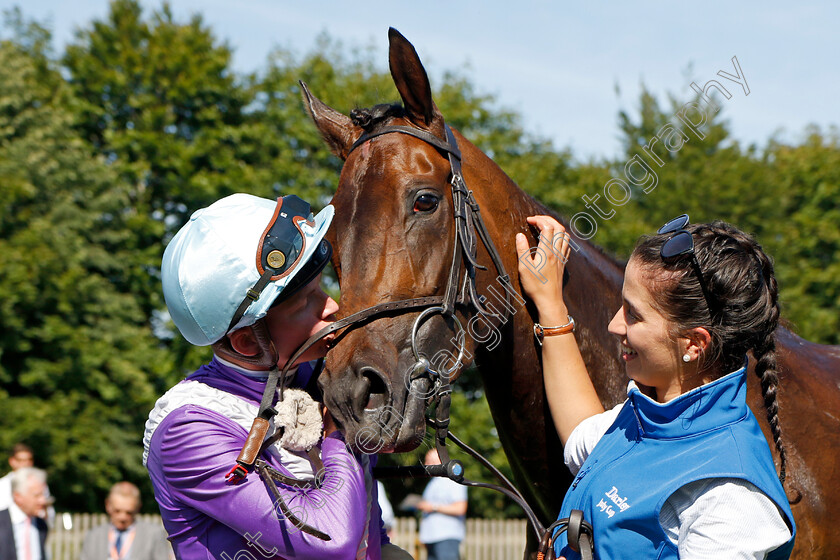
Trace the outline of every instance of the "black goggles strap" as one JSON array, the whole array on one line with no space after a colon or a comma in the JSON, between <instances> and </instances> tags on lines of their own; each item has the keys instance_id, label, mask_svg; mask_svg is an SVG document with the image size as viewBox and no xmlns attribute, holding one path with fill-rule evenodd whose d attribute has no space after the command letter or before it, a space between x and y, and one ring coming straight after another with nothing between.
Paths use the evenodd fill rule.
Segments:
<instances>
[{"instance_id":1,"label":"black goggles strap","mask_svg":"<svg viewBox=\"0 0 840 560\"><path fill-rule=\"evenodd\" d=\"M263 274L254 286L247 292L245 297L237 309L226 331L229 332L241 319L251 304L257 300L270 281L272 277L277 271L271 268L266 268Z\"/></svg>"}]
</instances>

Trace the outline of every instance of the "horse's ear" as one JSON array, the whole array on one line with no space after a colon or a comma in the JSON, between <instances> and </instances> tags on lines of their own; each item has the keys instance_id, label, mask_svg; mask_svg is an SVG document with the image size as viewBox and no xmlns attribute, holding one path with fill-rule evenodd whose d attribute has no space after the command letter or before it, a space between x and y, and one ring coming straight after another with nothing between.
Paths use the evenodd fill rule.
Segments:
<instances>
[{"instance_id":1,"label":"horse's ear","mask_svg":"<svg viewBox=\"0 0 840 560\"><path fill-rule=\"evenodd\" d=\"M409 119L419 127L429 130L444 138L443 117L432 99L430 83L427 74L413 45L401 34L395 28L389 28L389 64L391 73L398 91L401 97Z\"/></svg>"},{"instance_id":2,"label":"horse's ear","mask_svg":"<svg viewBox=\"0 0 840 560\"><path fill-rule=\"evenodd\" d=\"M326 143L328 144L332 153L344 160L348 155L355 139L361 135L362 130L354 125L350 118L328 106L312 95L305 83L300 80L304 102L308 112Z\"/></svg>"}]
</instances>

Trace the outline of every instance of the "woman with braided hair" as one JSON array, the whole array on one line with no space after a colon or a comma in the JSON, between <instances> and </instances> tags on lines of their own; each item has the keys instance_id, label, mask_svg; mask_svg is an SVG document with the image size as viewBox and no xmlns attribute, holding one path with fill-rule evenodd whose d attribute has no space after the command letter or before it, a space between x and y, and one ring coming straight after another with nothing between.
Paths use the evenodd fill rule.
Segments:
<instances>
[{"instance_id":1,"label":"woman with braided hair","mask_svg":"<svg viewBox=\"0 0 840 560\"><path fill-rule=\"evenodd\" d=\"M797 532L784 489L786 455L778 419L775 332L779 319L778 291L771 261L752 237L723 222L690 225L686 214L664 225L656 235L642 237L626 265L621 306L607 328L618 340L629 381L626 401L605 413L588 375L574 336L574 323L564 304L562 278L570 252L566 229L550 216L537 216L526 219L540 231L540 245L532 252L523 234L517 235L517 253L533 255L532 263L520 262L522 287L537 307L539 318L534 331L542 345L545 386L554 424L564 446L564 458L575 478L565 498L559 518L568 517L572 509L581 510L593 529L595 557L603 560L665 558L788 559ZM769 447L746 401L746 378L749 353L762 388L766 413L780 460L778 475ZM555 539L555 553L570 560L579 557L561 534ZM542 278L530 272L539 268Z\"/></svg>"}]
</instances>

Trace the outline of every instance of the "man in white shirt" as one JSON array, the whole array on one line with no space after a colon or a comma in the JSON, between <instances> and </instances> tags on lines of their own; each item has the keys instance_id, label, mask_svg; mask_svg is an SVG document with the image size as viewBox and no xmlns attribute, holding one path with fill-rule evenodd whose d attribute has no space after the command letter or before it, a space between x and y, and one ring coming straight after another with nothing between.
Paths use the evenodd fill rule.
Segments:
<instances>
[{"instance_id":1,"label":"man in white shirt","mask_svg":"<svg viewBox=\"0 0 840 560\"><path fill-rule=\"evenodd\" d=\"M420 523L419 540L426 545L429 560L458 560L460 543L465 537L466 530L465 519L468 506L466 486L461 485L446 477L433 477L423 492L422 500L416 508L424 513ZM433 465L441 463L437 450L432 448L425 456L425 465Z\"/></svg>"},{"instance_id":2,"label":"man in white shirt","mask_svg":"<svg viewBox=\"0 0 840 560\"><path fill-rule=\"evenodd\" d=\"M378 503L380 507L383 524L386 531L390 539L395 523L395 515L391 504L387 496L385 488L381 481L377 481L377 493Z\"/></svg>"},{"instance_id":3,"label":"man in white shirt","mask_svg":"<svg viewBox=\"0 0 840 560\"><path fill-rule=\"evenodd\" d=\"M10 480L12 496L12 502L7 509L0 511L0 560L47 560L45 545L47 533L47 525L39 515L46 510L49 501L46 491L46 472L33 467L24 467L13 472Z\"/></svg>"}]
</instances>

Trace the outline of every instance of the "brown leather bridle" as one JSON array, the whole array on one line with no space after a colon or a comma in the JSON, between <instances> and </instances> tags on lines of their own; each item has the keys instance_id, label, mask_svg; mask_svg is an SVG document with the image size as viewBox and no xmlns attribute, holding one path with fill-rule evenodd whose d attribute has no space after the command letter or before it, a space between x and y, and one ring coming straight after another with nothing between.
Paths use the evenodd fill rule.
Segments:
<instances>
[{"instance_id":1,"label":"brown leather bridle","mask_svg":"<svg viewBox=\"0 0 840 560\"><path fill-rule=\"evenodd\" d=\"M443 141L427 131L407 126L385 126L360 136L350 148L348 155L367 141L384 134L399 133L415 137L435 147L448 158L451 171L449 178L453 202L455 227L455 243L446 287L443 296L438 295L387 302L370 307L337 321L315 334L291 357L281 373L283 380L289 367L313 344L330 334L343 329L356 327L375 318L400 312L423 310L414 321L411 333L411 345L416 362L412 370L412 377L428 374L436 384L437 410L437 440L442 463L450 460L444 446L449 418L450 378L461 367L466 345L466 334L456 315L456 304L468 308L471 304L479 314L507 323L510 313L511 283L501 258L488 232L472 192L468 190L462 174L461 155L456 139L450 128L444 124L447 140ZM418 351L416 340L419 326L425 318L436 313L453 320L460 328L456 337L460 342L459 354L452 368L435 370L429 360ZM488 308L478 294L476 284L476 270L487 270L476 261L478 238L482 241L498 273L498 279L504 288L506 301L501 312ZM466 270L461 281L462 261Z\"/></svg>"},{"instance_id":2,"label":"brown leather bridle","mask_svg":"<svg viewBox=\"0 0 840 560\"><path fill-rule=\"evenodd\" d=\"M449 431L451 394L450 378L462 365L466 342L466 333L462 327L458 336L463 335L456 363L449 369L434 370L429 360L417 350L416 338L419 325L426 317L438 313L460 325L455 306L473 307L477 313L505 324L511 313L511 294L514 290L501 258L488 232L472 192L467 187L462 174L461 155L456 139L449 126L445 125L446 142L424 130L406 126L385 126L363 135L354 142L348 154L369 140L385 134L398 133L415 137L433 146L448 158L451 170L449 178L454 210L455 242L447 284L443 295L434 295L383 303L362 310L332 323L309 338L289 359L281 371L274 365L271 369L257 418L237 462L245 470L252 469L267 431L267 421L273 414L272 401L279 381L281 401L286 378L294 363L313 345L328 335L344 329L351 329L383 316L423 310L415 320L411 335L412 349L416 362L412 369L412 380L424 376L429 376L435 386L431 394L436 403L434 419L427 418L427 422L435 431L435 444L441 460L440 466L377 468L377 475L382 477L403 476L446 476L464 485L494 489L505 494L523 508L538 538L545 534L545 529L521 494L510 481L480 454L462 442ZM479 238L489 254L505 292L505 304L501 313L484 304L485 299L477 293L476 271L488 269L477 262L476 253ZM472 481L463 478L463 467L458 460L450 460L446 445L448 437L492 472L503 486ZM329 537L296 519L289 518L301 529L320 538ZM461 279L462 260L466 271ZM257 427L258 422L265 425L265 429Z\"/></svg>"}]
</instances>

